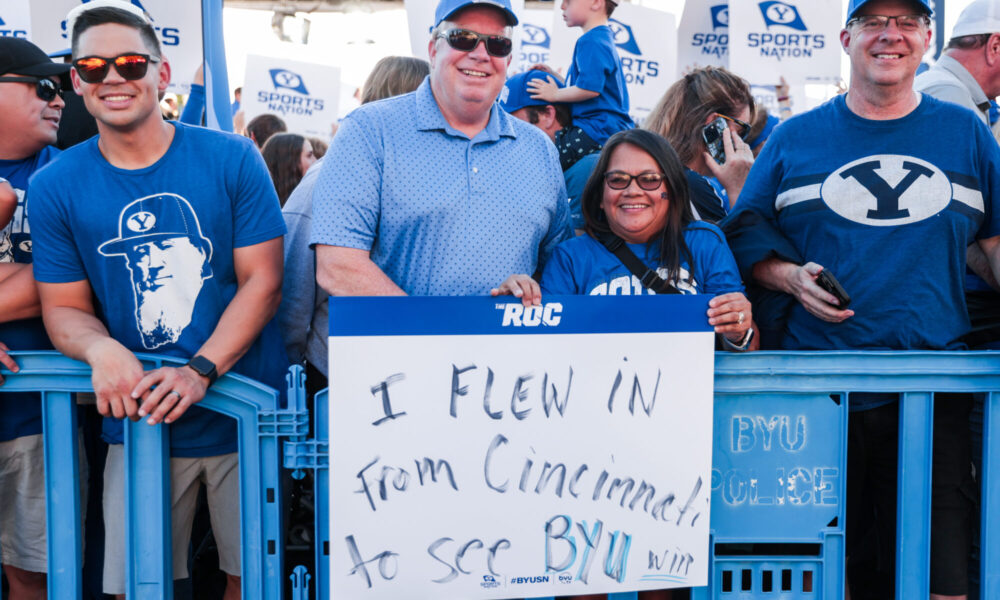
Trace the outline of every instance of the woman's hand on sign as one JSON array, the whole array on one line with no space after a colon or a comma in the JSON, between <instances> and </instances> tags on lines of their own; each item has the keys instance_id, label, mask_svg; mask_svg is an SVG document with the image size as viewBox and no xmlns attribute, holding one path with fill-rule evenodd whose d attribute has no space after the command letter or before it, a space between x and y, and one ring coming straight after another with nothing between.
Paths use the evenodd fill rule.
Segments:
<instances>
[{"instance_id":1,"label":"woman's hand on sign","mask_svg":"<svg viewBox=\"0 0 1000 600\"><path fill-rule=\"evenodd\" d=\"M747 330L751 327L752 315L751 303L741 292L731 292L714 297L710 300L708 313L709 322L714 328L714 332L725 335L732 342L737 342L743 338Z\"/></svg>"},{"instance_id":2,"label":"woman's hand on sign","mask_svg":"<svg viewBox=\"0 0 1000 600\"><path fill-rule=\"evenodd\" d=\"M491 296L510 295L521 299L523 306L541 305L541 292L539 284L527 274L515 274L510 276L496 288L490 290Z\"/></svg>"}]
</instances>

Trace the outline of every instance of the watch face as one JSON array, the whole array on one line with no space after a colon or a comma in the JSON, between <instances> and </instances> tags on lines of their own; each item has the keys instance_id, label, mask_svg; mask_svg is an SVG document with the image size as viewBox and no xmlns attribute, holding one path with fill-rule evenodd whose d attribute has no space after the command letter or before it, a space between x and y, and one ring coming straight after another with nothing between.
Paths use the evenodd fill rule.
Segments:
<instances>
[{"instance_id":1,"label":"watch face","mask_svg":"<svg viewBox=\"0 0 1000 600\"><path fill-rule=\"evenodd\" d=\"M189 361L188 365L200 375L212 378L216 372L216 368L214 364L206 358L202 356L196 356Z\"/></svg>"}]
</instances>

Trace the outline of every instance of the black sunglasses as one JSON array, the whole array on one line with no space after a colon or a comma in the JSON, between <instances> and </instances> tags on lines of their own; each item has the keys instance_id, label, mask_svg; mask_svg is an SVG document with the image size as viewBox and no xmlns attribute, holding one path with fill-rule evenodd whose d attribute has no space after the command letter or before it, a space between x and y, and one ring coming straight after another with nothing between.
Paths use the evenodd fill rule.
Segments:
<instances>
[{"instance_id":1,"label":"black sunglasses","mask_svg":"<svg viewBox=\"0 0 1000 600\"><path fill-rule=\"evenodd\" d=\"M611 171L604 174L604 178L606 183L609 188L617 190L622 190L626 189L630 186L633 178L641 189L648 191L652 191L658 189L665 179L664 173L650 172L644 172L637 175L632 175L622 171Z\"/></svg>"},{"instance_id":2,"label":"black sunglasses","mask_svg":"<svg viewBox=\"0 0 1000 600\"><path fill-rule=\"evenodd\" d=\"M730 122L739 126L738 135L745 143L751 132L752 126L747 122L719 113L715 113L716 116L724 119L730 121Z\"/></svg>"},{"instance_id":3,"label":"black sunglasses","mask_svg":"<svg viewBox=\"0 0 1000 600\"><path fill-rule=\"evenodd\" d=\"M477 32L465 29L456 28L439 33L437 37L446 39L447 43L454 49L465 52L472 52L478 45L480 41L484 41L487 54L496 57L505 57L511 54L512 48L512 39L501 35L481 34Z\"/></svg>"},{"instance_id":4,"label":"black sunglasses","mask_svg":"<svg viewBox=\"0 0 1000 600\"><path fill-rule=\"evenodd\" d=\"M38 98L46 102L51 102L57 95L61 95L63 91L60 85L49 79L45 78L29 77L9 76L0 77L0 82L35 83L35 92Z\"/></svg>"},{"instance_id":5,"label":"black sunglasses","mask_svg":"<svg viewBox=\"0 0 1000 600\"><path fill-rule=\"evenodd\" d=\"M100 83L105 79L112 65L122 78L129 81L142 79L146 74L150 63L159 62L148 54L128 53L111 58L96 56L88 56L75 59L72 63L78 74L83 81L90 84Z\"/></svg>"}]
</instances>

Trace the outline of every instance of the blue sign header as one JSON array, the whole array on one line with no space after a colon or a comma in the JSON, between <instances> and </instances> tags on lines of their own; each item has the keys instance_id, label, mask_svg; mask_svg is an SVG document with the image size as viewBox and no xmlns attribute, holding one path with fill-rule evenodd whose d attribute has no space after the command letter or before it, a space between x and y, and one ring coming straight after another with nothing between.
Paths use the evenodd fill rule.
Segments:
<instances>
[{"instance_id":1,"label":"blue sign header","mask_svg":"<svg viewBox=\"0 0 1000 600\"><path fill-rule=\"evenodd\" d=\"M676 332L712 332L707 319L709 295L648 295L644 296L545 296L542 306L524 307L518 299L508 297L331 297L329 308L329 330L331 336L460 335L629 333Z\"/></svg>"}]
</instances>

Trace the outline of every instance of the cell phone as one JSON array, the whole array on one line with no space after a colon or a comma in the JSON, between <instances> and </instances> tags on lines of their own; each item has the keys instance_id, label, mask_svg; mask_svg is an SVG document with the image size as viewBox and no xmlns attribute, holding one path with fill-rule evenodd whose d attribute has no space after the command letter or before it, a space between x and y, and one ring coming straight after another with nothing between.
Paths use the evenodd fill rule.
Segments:
<instances>
[{"instance_id":1,"label":"cell phone","mask_svg":"<svg viewBox=\"0 0 1000 600\"><path fill-rule=\"evenodd\" d=\"M825 269L817 277L816 282L821 288L833 295L838 299L839 303L837 306L842 310L847 308L851 301L851 297L845 290L831 272Z\"/></svg>"},{"instance_id":2,"label":"cell phone","mask_svg":"<svg viewBox=\"0 0 1000 600\"><path fill-rule=\"evenodd\" d=\"M724 132L728 126L725 119L718 117L702 128L702 137L706 144L709 153L718 164L724 164L726 159L723 141Z\"/></svg>"}]
</instances>

